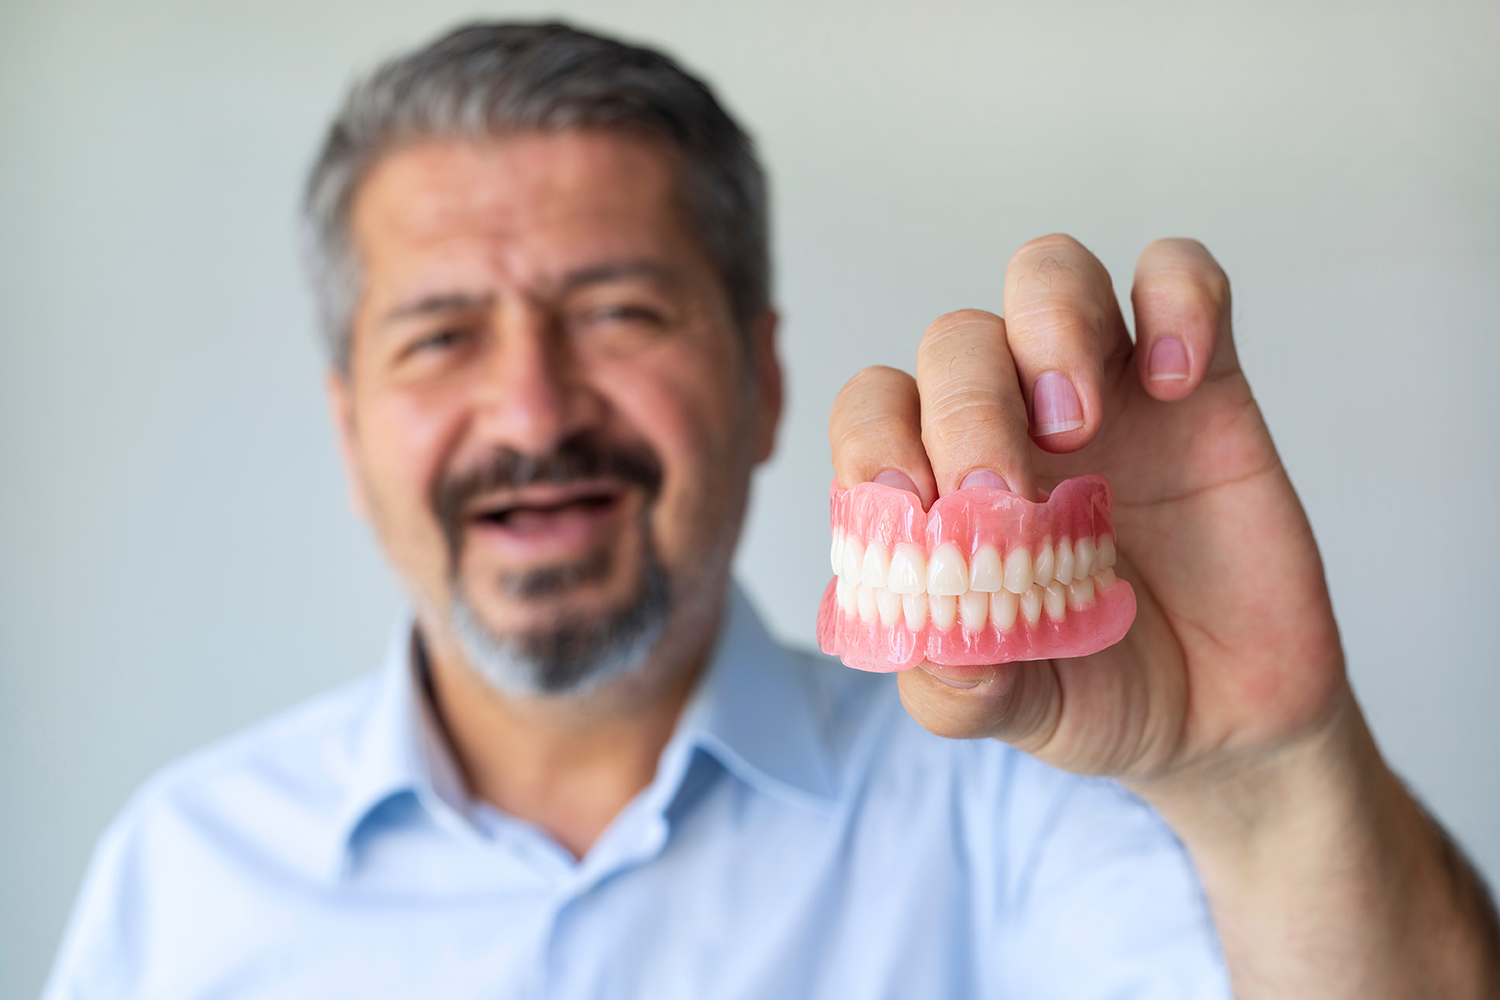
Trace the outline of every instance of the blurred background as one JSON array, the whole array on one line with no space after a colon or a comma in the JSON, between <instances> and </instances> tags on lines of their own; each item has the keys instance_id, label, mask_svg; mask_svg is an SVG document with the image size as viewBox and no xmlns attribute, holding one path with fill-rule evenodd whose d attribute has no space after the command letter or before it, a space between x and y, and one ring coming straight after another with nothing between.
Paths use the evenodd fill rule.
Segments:
<instances>
[{"instance_id":1,"label":"blurred background","mask_svg":"<svg viewBox=\"0 0 1500 1000\"><path fill-rule=\"evenodd\" d=\"M1106 262L1124 296L1137 252L1158 235L1198 236L1231 273L1242 359L1322 544L1355 684L1383 750L1494 881L1500 878L1500 678L1496 623L1500 589L1500 123L1500 5L1477 2L927 2L579 2L565 8L426 2L2 0L0 25L0 998L38 993L94 840L142 779L174 757L375 666L399 597L368 534L348 511L320 391L321 364L296 250L295 208L305 167L352 75L466 18L559 15L665 47L708 78L757 137L774 182L776 256L791 400L777 456L759 477L738 571L780 636L810 645L826 568L827 408L844 379L868 363L910 367L918 334L935 315L963 305L999 309L1004 263L1025 239L1060 229L1078 237Z\"/></svg>"}]
</instances>

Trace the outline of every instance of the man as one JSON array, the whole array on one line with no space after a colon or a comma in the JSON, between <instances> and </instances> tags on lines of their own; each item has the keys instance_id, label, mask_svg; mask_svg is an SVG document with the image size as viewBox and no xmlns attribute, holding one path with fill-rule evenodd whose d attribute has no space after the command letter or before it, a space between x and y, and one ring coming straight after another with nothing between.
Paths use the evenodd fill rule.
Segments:
<instances>
[{"instance_id":1,"label":"man","mask_svg":"<svg viewBox=\"0 0 1500 1000\"><path fill-rule=\"evenodd\" d=\"M771 454L782 397L766 258L764 185L748 140L701 85L659 55L555 25L464 28L383 69L353 91L309 183L308 216L332 363L327 387L357 506L374 527L412 601L380 676L321 699L169 770L140 793L102 841L47 992L50 997L325 996L1152 996L1333 997L1492 997L1500 987L1494 914L1475 875L1381 761L1350 693L1315 544L1234 359L1227 279L1197 243L1163 240L1141 255L1133 292L1138 342L1131 344L1103 267L1073 240L1050 236L1020 249L1005 275L1005 319L971 310L940 317L921 339L914 375L868 368L844 387L830 420L834 467L843 486L876 479L932 501L967 484L1006 488L1027 497L1079 472L1104 472L1116 487L1121 576L1135 584L1141 611L1123 643L1089 658L970 668L923 665L892 682L775 648L727 577L753 467Z\"/></svg>"}]
</instances>

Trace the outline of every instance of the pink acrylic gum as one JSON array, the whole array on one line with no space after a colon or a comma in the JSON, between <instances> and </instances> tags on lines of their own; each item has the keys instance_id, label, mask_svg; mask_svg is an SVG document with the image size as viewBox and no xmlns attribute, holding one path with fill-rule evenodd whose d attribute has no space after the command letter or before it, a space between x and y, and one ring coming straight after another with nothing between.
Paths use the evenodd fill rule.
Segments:
<instances>
[{"instance_id":1,"label":"pink acrylic gum","mask_svg":"<svg viewBox=\"0 0 1500 1000\"><path fill-rule=\"evenodd\" d=\"M1137 610L1132 588L1114 575L1115 549L1110 485L1102 476L1089 475L1060 482L1044 503L1033 503L1002 489L967 488L942 497L925 513L916 495L873 482L831 491L832 561L836 575L825 590L818 616L819 646L851 667L876 671L902 670L926 661L947 666L1088 655L1119 641L1129 629Z\"/></svg>"}]
</instances>

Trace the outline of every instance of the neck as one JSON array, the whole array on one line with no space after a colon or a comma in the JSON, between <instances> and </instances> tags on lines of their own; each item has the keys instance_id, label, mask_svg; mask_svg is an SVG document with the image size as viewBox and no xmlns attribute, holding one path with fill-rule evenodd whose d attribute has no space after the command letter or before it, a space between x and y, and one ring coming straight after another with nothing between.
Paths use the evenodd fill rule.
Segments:
<instances>
[{"instance_id":1,"label":"neck","mask_svg":"<svg viewBox=\"0 0 1500 1000\"><path fill-rule=\"evenodd\" d=\"M649 664L632 676L618 679L582 698L558 697L514 698L499 693L470 668L451 643L427 647L434 706L471 795L512 816L537 824L577 858L583 857L617 814L654 779L657 763L709 653L715 628L709 630L708 638L689 645L686 655L671 656L673 642L663 641Z\"/></svg>"}]
</instances>

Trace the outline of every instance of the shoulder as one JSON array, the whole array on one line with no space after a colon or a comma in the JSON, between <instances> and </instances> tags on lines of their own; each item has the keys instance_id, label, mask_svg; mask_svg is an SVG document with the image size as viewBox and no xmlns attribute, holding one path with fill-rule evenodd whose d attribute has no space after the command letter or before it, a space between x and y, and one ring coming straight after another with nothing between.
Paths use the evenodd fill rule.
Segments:
<instances>
[{"instance_id":1,"label":"shoulder","mask_svg":"<svg viewBox=\"0 0 1500 1000\"><path fill-rule=\"evenodd\" d=\"M330 842L345 805L362 732L378 692L378 677L371 676L314 698L177 761L154 775L136 792L98 841L57 957L47 998L76 995L132 995L136 985L152 980L151 963L138 946L160 923L194 919L191 914L222 913L225 894L253 881L303 885L322 876L319 844Z\"/></svg>"}]
</instances>

